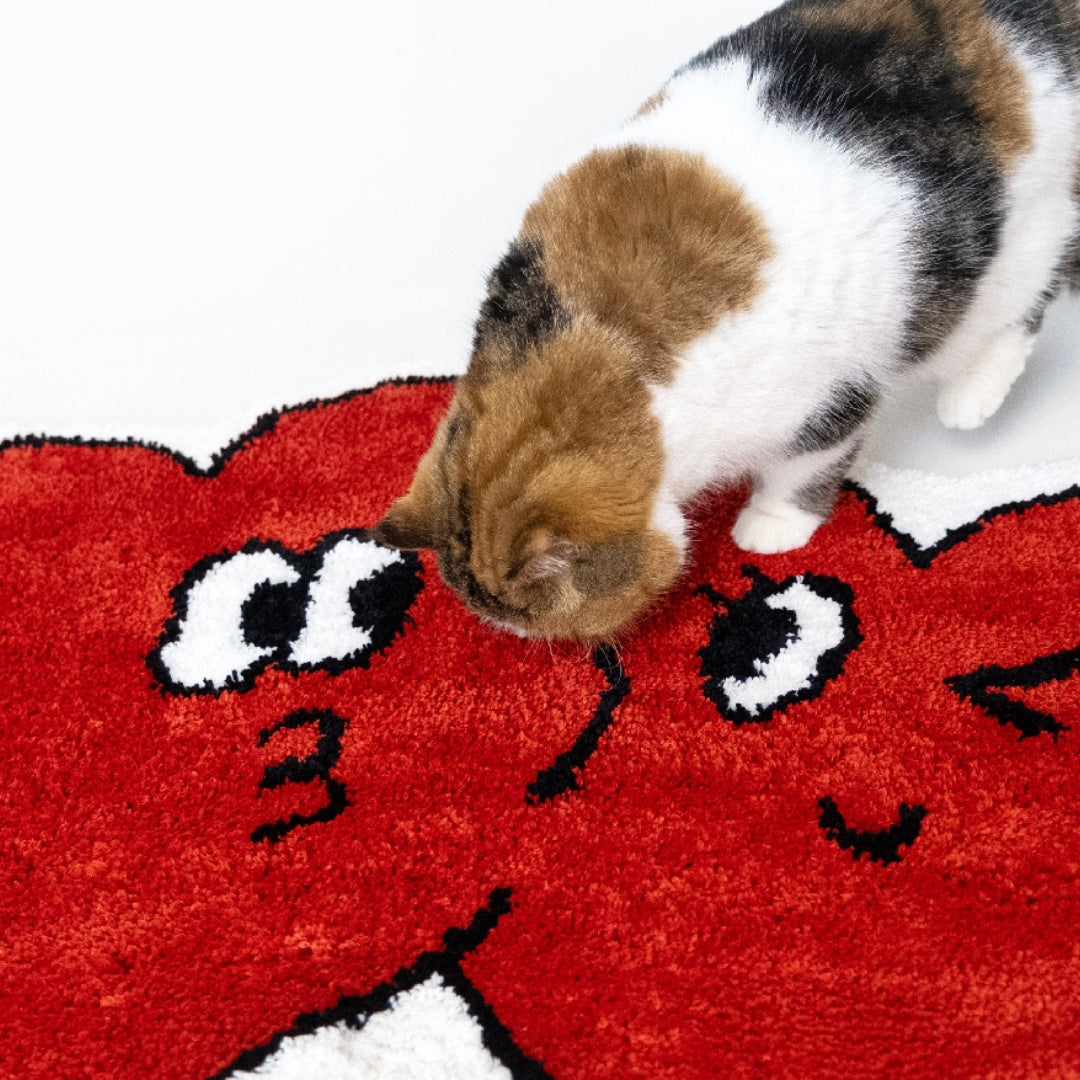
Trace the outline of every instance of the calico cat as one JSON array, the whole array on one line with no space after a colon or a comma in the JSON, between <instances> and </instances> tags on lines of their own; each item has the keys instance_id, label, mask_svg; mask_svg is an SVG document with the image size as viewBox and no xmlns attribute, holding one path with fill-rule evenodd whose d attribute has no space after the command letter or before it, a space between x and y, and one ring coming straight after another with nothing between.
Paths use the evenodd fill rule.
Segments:
<instances>
[{"instance_id":1,"label":"calico cat","mask_svg":"<svg viewBox=\"0 0 1080 1080\"><path fill-rule=\"evenodd\" d=\"M1080 286L1080 4L1075 0L793 0L717 43L681 68L631 119L545 187L489 280L468 369L410 487L381 520L376 536L391 547L435 549L442 577L477 614L528 636L610 640L670 587L687 561L694 501L707 489L752 479L752 494L732 533L741 548L767 554L802 546L828 514L875 404L890 384L916 370L938 380L938 416L950 427L974 428L995 411L1023 367L1047 304L1064 285Z\"/></svg>"}]
</instances>

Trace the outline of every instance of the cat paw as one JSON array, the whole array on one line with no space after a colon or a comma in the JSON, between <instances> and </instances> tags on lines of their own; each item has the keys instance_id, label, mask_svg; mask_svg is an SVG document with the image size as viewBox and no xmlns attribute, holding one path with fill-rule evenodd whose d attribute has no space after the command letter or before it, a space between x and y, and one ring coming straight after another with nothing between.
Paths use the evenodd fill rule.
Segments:
<instances>
[{"instance_id":1,"label":"cat paw","mask_svg":"<svg viewBox=\"0 0 1080 1080\"><path fill-rule=\"evenodd\" d=\"M950 384L941 388L937 400L937 412L940 422L947 428L959 430L973 430L979 427L999 409L1007 394L1008 387L978 385L973 379L973 384Z\"/></svg>"},{"instance_id":2,"label":"cat paw","mask_svg":"<svg viewBox=\"0 0 1080 1080\"><path fill-rule=\"evenodd\" d=\"M980 426L999 409L1014 382L1023 370L1034 343L1034 336L1024 330L1011 328L995 338L976 366L961 376L944 384L939 391L937 402L938 417L945 427L962 430L971 430Z\"/></svg>"},{"instance_id":3,"label":"cat paw","mask_svg":"<svg viewBox=\"0 0 1080 1080\"><path fill-rule=\"evenodd\" d=\"M738 516L732 530L732 536L737 546L742 550L759 554L775 554L792 550L804 546L821 523L820 518L791 504L775 501L752 498Z\"/></svg>"}]
</instances>

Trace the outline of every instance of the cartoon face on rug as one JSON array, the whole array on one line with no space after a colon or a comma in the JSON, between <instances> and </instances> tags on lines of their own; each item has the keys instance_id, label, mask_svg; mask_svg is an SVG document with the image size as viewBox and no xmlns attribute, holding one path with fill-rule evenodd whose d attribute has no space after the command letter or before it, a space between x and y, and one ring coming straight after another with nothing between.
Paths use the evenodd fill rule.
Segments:
<instances>
[{"instance_id":1,"label":"cartoon face on rug","mask_svg":"<svg viewBox=\"0 0 1080 1080\"><path fill-rule=\"evenodd\" d=\"M142 446L25 445L0 453L4 574L0 602L20 628L0 636L6 819L0 827L14 882L0 897L20 987L19 1046L55 1063L57 1024L74 1059L103 1075L244 1076L288 1034L340 1019L354 1033L410 988L431 996L434 977L456 992L507 1076L633 1076L626 1040L652 1047L675 1076L703 1076L701 1063L762 1057L793 1064L827 982L833 1035L888 1050L891 1027L863 1031L866 1008L912 999L941 1020L926 1044L991 1046L1014 1028L956 1008L955 957L1017 999L1031 973L1066 973L1078 904L1049 868L1072 865L1078 829L1080 582L1063 553L1080 526L1075 492L1011 509L920 549L864 494L846 493L831 524L804 550L747 564L727 539L739 496L718 499L702 526L696 570L620 652L559 651L491 631L453 599L426 558L378 547L368 532L419 456L449 393L443 384L399 385L279 416L232 450L209 474ZM671 1043L675 1019L721 1001L724 1020ZM972 927L1008 925L1016 951L999 955Z\"/></svg>"},{"instance_id":2,"label":"cartoon face on rug","mask_svg":"<svg viewBox=\"0 0 1080 1080\"><path fill-rule=\"evenodd\" d=\"M355 523L373 522L394 488L371 477L392 460L389 442L357 441L355 428L386 412L402 429L386 436L397 450L445 399L446 385L388 387L337 405L287 414L207 476L165 454L134 446L26 446L5 454L4 611L18 613L19 630L4 636L4 745L8 763L25 760L4 787L19 816L22 887L6 891L0 906L27 962L19 983L28 997L85 1033L104 1020L110 1036L83 1053L104 1076L134 1055L149 1076L188 1075L173 1061L172 1024L200 1025L212 1017L198 1001L243 1002L241 1027L226 1031L214 1020L198 1052L206 1076L306 1008L330 1005L343 990L369 989L441 943L448 928L467 923L528 850L527 787L581 734L608 683L584 652L557 659L487 630L427 585L432 573L415 557L378 548ZM238 979L229 957L243 955L247 972ZM546 703L541 717L523 711L525 701ZM151 1023L131 1024L134 1001ZM51 970L62 964L65 988L57 990Z\"/></svg>"}]
</instances>

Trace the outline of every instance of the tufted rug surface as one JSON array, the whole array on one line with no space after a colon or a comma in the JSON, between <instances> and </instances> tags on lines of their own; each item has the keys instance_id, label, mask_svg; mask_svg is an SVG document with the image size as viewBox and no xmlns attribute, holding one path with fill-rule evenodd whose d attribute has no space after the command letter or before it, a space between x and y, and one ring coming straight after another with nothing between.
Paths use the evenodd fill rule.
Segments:
<instances>
[{"instance_id":1,"label":"tufted rug surface","mask_svg":"<svg viewBox=\"0 0 1080 1080\"><path fill-rule=\"evenodd\" d=\"M452 389L447 382L414 380L270 415L205 469L151 446L24 440L0 448L0 1076L20 1078L550 1080L745 1078L1039 1080L1080 1076L1080 462L1068 462L955 481L864 466L809 547L783 556L747 557L727 537L741 493L721 494L701 514L693 567L675 593L616 652L529 643L487 628L458 606L428 559L379 549L366 532L406 484Z\"/></svg>"}]
</instances>

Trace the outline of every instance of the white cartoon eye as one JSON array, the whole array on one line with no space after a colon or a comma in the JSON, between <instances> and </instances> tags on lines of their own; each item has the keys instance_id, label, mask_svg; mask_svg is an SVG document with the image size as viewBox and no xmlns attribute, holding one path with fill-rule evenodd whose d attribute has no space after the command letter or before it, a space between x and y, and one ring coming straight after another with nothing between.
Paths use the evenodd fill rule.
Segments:
<instances>
[{"instance_id":1,"label":"white cartoon eye","mask_svg":"<svg viewBox=\"0 0 1080 1080\"><path fill-rule=\"evenodd\" d=\"M819 696L827 682L841 673L845 657L863 640L852 609L854 597L851 588L835 578L804 574L778 584L748 568L755 584L743 597L727 603L726 610L713 618L709 633L709 644L699 651L705 696L714 703L722 716L736 724L766 721L792 704Z\"/></svg>"},{"instance_id":2,"label":"white cartoon eye","mask_svg":"<svg viewBox=\"0 0 1080 1080\"><path fill-rule=\"evenodd\" d=\"M408 610L424 585L418 555L382 548L361 531L331 534L302 556L280 546L252 541L237 553L216 555L201 561L174 592L174 613L148 663L163 689L172 693L215 693L250 690L261 670L273 663L293 673L318 668L335 674L355 666L367 667L373 655L387 648L404 629Z\"/></svg>"},{"instance_id":3,"label":"white cartoon eye","mask_svg":"<svg viewBox=\"0 0 1080 1080\"><path fill-rule=\"evenodd\" d=\"M151 663L165 687L172 690L218 692L245 686L277 651L275 645L250 632L246 617L253 599L275 595L301 581L301 574L284 555L270 548L250 548L225 556L215 556L196 566L176 593L176 618Z\"/></svg>"},{"instance_id":4,"label":"white cartoon eye","mask_svg":"<svg viewBox=\"0 0 1080 1080\"><path fill-rule=\"evenodd\" d=\"M289 653L289 661L298 667L335 667L363 663L370 654L381 624L392 614L399 629L404 610L390 612L385 605L371 602L370 593L389 593L382 578L416 578L402 553L381 546L370 540L347 534L326 550L321 565L311 580L304 624ZM386 574L395 567L406 574ZM408 595L404 608L413 600L414 591Z\"/></svg>"}]
</instances>

